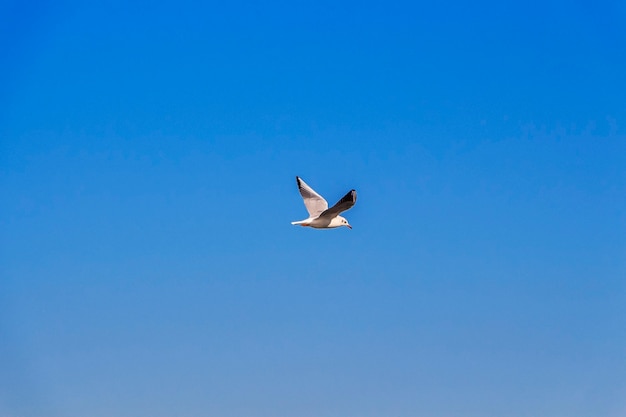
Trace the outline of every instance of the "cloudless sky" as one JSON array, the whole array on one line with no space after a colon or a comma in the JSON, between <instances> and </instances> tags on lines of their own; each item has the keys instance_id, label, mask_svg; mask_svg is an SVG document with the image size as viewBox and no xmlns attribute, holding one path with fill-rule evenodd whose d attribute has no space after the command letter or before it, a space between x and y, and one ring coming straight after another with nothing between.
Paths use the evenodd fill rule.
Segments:
<instances>
[{"instance_id":1,"label":"cloudless sky","mask_svg":"<svg viewBox=\"0 0 626 417\"><path fill-rule=\"evenodd\" d=\"M134 416L464 417L479 416L626 416L626 6L620 1L469 2L123 2L0 2L0 417ZM332 204L354 187L359 201L345 216L355 228L321 231L289 225L307 216L295 183L298 174Z\"/></svg>"}]
</instances>

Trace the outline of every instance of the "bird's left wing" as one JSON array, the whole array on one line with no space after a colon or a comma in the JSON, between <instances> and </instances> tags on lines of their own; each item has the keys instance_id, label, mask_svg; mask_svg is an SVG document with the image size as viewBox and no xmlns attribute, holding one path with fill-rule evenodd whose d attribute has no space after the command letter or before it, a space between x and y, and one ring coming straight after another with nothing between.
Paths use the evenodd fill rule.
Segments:
<instances>
[{"instance_id":1,"label":"bird's left wing","mask_svg":"<svg viewBox=\"0 0 626 417\"><path fill-rule=\"evenodd\" d=\"M356 192L354 189L350 191L333 206L320 214L320 217L324 216L325 217L334 217L338 215L342 212L347 210L353 207L356 202L357 196Z\"/></svg>"}]
</instances>

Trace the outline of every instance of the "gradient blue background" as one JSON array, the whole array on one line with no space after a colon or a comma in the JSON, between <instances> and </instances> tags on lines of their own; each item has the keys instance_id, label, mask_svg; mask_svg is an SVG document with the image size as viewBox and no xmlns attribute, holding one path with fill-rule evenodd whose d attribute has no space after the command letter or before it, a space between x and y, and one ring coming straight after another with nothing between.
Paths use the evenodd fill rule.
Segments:
<instances>
[{"instance_id":1,"label":"gradient blue background","mask_svg":"<svg viewBox=\"0 0 626 417\"><path fill-rule=\"evenodd\" d=\"M626 410L626 7L622 2L390 2L106 2L1 2L0 7L0 406L1 416L223 416L425 416L429 417L478 416L625 416ZM288 222L307 217L293 176L300 175L332 204L353 187L358 191L358 204L345 215L355 228L319 231L293 227Z\"/></svg>"}]
</instances>

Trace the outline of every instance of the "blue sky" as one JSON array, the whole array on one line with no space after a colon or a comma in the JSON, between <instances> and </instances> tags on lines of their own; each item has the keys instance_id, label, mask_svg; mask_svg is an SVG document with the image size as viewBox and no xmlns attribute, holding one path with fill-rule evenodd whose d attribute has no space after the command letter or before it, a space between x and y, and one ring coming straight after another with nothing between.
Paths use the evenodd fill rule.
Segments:
<instances>
[{"instance_id":1,"label":"blue sky","mask_svg":"<svg viewBox=\"0 0 626 417\"><path fill-rule=\"evenodd\" d=\"M443 2L438 5L395 2L185 2L46 2L8 2L0 6L0 416L427 416L622 416L626 411L626 145L626 7L618 2ZM290 226L307 215L294 182L298 174L332 203L355 187L359 203L345 214L354 230L318 231Z\"/></svg>"}]
</instances>

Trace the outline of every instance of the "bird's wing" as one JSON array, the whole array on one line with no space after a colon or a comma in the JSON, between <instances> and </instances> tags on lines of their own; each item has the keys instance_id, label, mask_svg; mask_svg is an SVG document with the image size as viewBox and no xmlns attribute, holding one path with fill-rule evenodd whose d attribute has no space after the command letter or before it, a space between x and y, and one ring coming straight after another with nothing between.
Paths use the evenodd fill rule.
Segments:
<instances>
[{"instance_id":1,"label":"bird's wing","mask_svg":"<svg viewBox=\"0 0 626 417\"><path fill-rule=\"evenodd\" d=\"M304 201L304 203L309 214L310 218L314 218L318 217L321 213L328 209L328 205L327 201L316 192L299 177L296 177L298 187Z\"/></svg>"},{"instance_id":2,"label":"bird's wing","mask_svg":"<svg viewBox=\"0 0 626 417\"><path fill-rule=\"evenodd\" d=\"M350 191L332 207L324 211L320 216L328 217L332 218L338 215L342 212L347 210L353 207L356 202L357 195L354 189Z\"/></svg>"}]
</instances>

